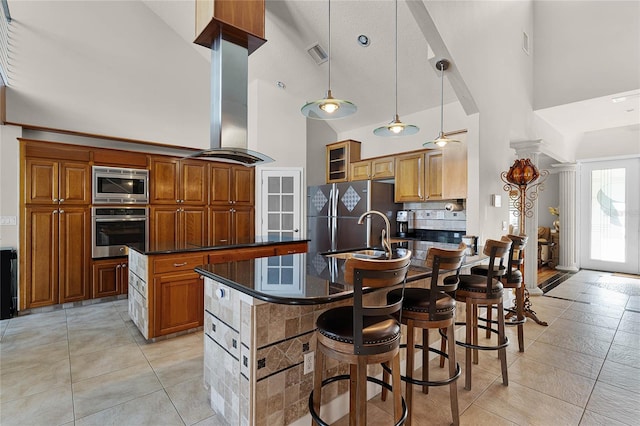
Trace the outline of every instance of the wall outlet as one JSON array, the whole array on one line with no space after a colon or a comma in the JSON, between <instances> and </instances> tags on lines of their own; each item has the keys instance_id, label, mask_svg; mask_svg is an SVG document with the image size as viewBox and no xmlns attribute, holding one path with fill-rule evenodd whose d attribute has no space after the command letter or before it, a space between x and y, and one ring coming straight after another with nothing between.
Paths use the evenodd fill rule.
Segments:
<instances>
[{"instance_id":1,"label":"wall outlet","mask_svg":"<svg viewBox=\"0 0 640 426\"><path fill-rule=\"evenodd\" d=\"M310 373L313 372L314 368L314 352L304 353L304 357L303 374L306 374L305 375Z\"/></svg>"},{"instance_id":2,"label":"wall outlet","mask_svg":"<svg viewBox=\"0 0 640 426\"><path fill-rule=\"evenodd\" d=\"M13 226L15 226L17 217L15 216L1 216L0 219L0 225Z\"/></svg>"}]
</instances>

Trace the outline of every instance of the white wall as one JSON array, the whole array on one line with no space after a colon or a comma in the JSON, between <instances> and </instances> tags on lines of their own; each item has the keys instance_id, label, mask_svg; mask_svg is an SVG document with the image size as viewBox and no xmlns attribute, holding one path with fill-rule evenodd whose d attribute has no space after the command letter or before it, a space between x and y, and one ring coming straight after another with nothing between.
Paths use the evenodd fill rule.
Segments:
<instances>
[{"instance_id":1,"label":"white wall","mask_svg":"<svg viewBox=\"0 0 640 426\"><path fill-rule=\"evenodd\" d=\"M477 147L477 173L469 167L470 182L477 186L477 193L470 187L469 196L477 200L477 208L468 205L467 212L477 216L470 221L478 229L468 229L468 233L478 234L482 241L487 238L495 238L503 234L502 221L508 220L508 207L506 202L501 208L491 207L490 194L504 194L500 173L508 169L513 162L514 153L509 147L509 141L535 139L535 133L532 123L533 61L522 49L522 34L525 30L531 38L533 31L533 12L531 1L480 1L424 2L458 69L479 109L478 120L479 143ZM472 161L476 161L471 154Z\"/></svg>"},{"instance_id":2,"label":"white wall","mask_svg":"<svg viewBox=\"0 0 640 426\"><path fill-rule=\"evenodd\" d=\"M640 125L629 126L584 133L580 135L579 140L580 150L577 152L576 159L581 160L609 157L636 156L640 155Z\"/></svg>"},{"instance_id":3,"label":"white wall","mask_svg":"<svg viewBox=\"0 0 640 426\"><path fill-rule=\"evenodd\" d=\"M534 1L535 32L534 37L534 59L535 87L534 108L539 109L622 92L639 88L640 64L640 1Z\"/></svg>"},{"instance_id":4,"label":"white wall","mask_svg":"<svg viewBox=\"0 0 640 426\"><path fill-rule=\"evenodd\" d=\"M168 30L166 24L142 2L120 1L116 2L31 1L27 2L11 2L11 12L14 19L11 25L11 78L7 91L7 122L24 124L184 146L204 148L209 146L209 88L210 66L208 61L176 33Z\"/></svg>"},{"instance_id":5,"label":"white wall","mask_svg":"<svg viewBox=\"0 0 640 426\"><path fill-rule=\"evenodd\" d=\"M21 137L21 128L14 126L3 126L0 126L0 145L2 148L2 155L0 155L0 216L11 216L16 218L16 225L0 225L0 247L18 247L19 235L18 221L19 219L19 169L20 160L19 153L19 145L16 138Z\"/></svg>"}]
</instances>

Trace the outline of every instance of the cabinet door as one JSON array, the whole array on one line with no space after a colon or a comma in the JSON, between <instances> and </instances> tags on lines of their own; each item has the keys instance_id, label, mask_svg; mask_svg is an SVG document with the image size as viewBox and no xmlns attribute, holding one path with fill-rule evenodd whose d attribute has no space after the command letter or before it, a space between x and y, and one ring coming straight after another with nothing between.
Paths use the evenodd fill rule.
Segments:
<instances>
[{"instance_id":1,"label":"cabinet door","mask_svg":"<svg viewBox=\"0 0 640 426\"><path fill-rule=\"evenodd\" d=\"M152 251L170 250L175 248L179 239L179 226L178 222L179 216L179 207L150 207L150 245Z\"/></svg>"},{"instance_id":2,"label":"cabinet door","mask_svg":"<svg viewBox=\"0 0 640 426\"><path fill-rule=\"evenodd\" d=\"M61 162L59 168L59 186L58 197L62 203L66 204L85 205L90 204L91 200L91 170L89 165L81 163Z\"/></svg>"},{"instance_id":3,"label":"cabinet door","mask_svg":"<svg viewBox=\"0 0 640 426\"><path fill-rule=\"evenodd\" d=\"M151 161L149 182L150 180L150 193L151 203L160 204L176 204L179 198L179 160L174 158L166 157L152 157Z\"/></svg>"},{"instance_id":4,"label":"cabinet door","mask_svg":"<svg viewBox=\"0 0 640 426\"><path fill-rule=\"evenodd\" d=\"M121 271L123 262L119 259L114 260L111 259L107 260L97 260L93 262L92 273L92 298L97 298L117 295L121 293Z\"/></svg>"},{"instance_id":5,"label":"cabinet door","mask_svg":"<svg viewBox=\"0 0 640 426\"><path fill-rule=\"evenodd\" d=\"M89 244L90 238L90 214L88 208L72 208L67 207L59 209L59 276L58 280L60 296L59 303L84 300L89 298L89 261L91 257Z\"/></svg>"},{"instance_id":6,"label":"cabinet door","mask_svg":"<svg viewBox=\"0 0 640 426\"><path fill-rule=\"evenodd\" d=\"M154 335L158 336L198 327L203 325L204 311L204 290L203 279L196 273L190 272L179 274L163 274L154 278Z\"/></svg>"},{"instance_id":7,"label":"cabinet door","mask_svg":"<svg viewBox=\"0 0 640 426\"><path fill-rule=\"evenodd\" d=\"M57 285L59 273L58 256L58 212L57 207L35 207L25 209L25 223L24 254L21 264L21 289L23 289L24 301L21 305L25 309L41 307L58 303L58 289Z\"/></svg>"},{"instance_id":8,"label":"cabinet door","mask_svg":"<svg viewBox=\"0 0 640 426\"><path fill-rule=\"evenodd\" d=\"M371 179L379 179L392 178L396 175L394 174L395 158L393 157L387 157L371 160L371 171L370 173Z\"/></svg>"},{"instance_id":9,"label":"cabinet door","mask_svg":"<svg viewBox=\"0 0 640 426\"><path fill-rule=\"evenodd\" d=\"M210 163L210 204L229 205L231 200L231 184L232 180L231 165L220 163Z\"/></svg>"},{"instance_id":10,"label":"cabinet door","mask_svg":"<svg viewBox=\"0 0 640 426\"><path fill-rule=\"evenodd\" d=\"M180 185L181 189L180 197L181 203L195 205L206 205L208 200L208 184L207 186L208 176L207 163L195 160L182 160L180 163Z\"/></svg>"},{"instance_id":11,"label":"cabinet door","mask_svg":"<svg viewBox=\"0 0 640 426\"><path fill-rule=\"evenodd\" d=\"M58 170L59 164L57 161L53 161L42 159L31 159L27 158L25 165L25 184L24 188L25 192L24 197L26 204L57 204L58 194Z\"/></svg>"},{"instance_id":12,"label":"cabinet door","mask_svg":"<svg viewBox=\"0 0 640 426\"><path fill-rule=\"evenodd\" d=\"M191 246L203 247L208 245L208 225L207 211L205 207L183 207L180 216L181 228L181 241L187 248Z\"/></svg>"},{"instance_id":13,"label":"cabinet door","mask_svg":"<svg viewBox=\"0 0 640 426\"><path fill-rule=\"evenodd\" d=\"M252 206L255 204L255 181L254 168L250 168L242 166L232 166L232 186L233 190L232 197L233 204L237 205Z\"/></svg>"},{"instance_id":14,"label":"cabinet door","mask_svg":"<svg viewBox=\"0 0 640 426\"><path fill-rule=\"evenodd\" d=\"M444 150L444 159L442 175L442 184L443 198L450 199L461 199L467 197L467 148L462 144L452 144Z\"/></svg>"},{"instance_id":15,"label":"cabinet door","mask_svg":"<svg viewBox=\"0 0 640 426\"><path fill-rule=\"evenodd\" d=\"M442 191L443 187L442 174L443 176L443 155L442 151L432 151L425 154L425 169L426 182L425 180L426 196L427 199L442 199L443 195Z\"/></svg>"},{"instance_id":16,"label":"cabinet door","mask_svg":"<svg viewBox=\"0 0 640 426\"><path fill-rule=\"evenodd\" d=\"M232 243L231 226L232 226L231 215L232 215L231 208L227 207L210 207L210 216L209 223L210 227L209 240L209 244L214 245L223 245Z\"/></svg>"},{"instance_id":17,"label":"cabinet door","mask_svg":"<svg viewBox=\"0 0 640 426\"><path fill-rule=\"evenodd\" d=\"M425 178L424 153L413 154L396 157L395 164L395 202L421 201L424 200L424 186Z\"/></svg>"},{"instance_id":18,"label":"cabinet door","mask_svg":"<svg viewBox=\"0 0 640 426\"><path fill-rule=\"evenodd\" d=\"M350 180L353 181L364 180L368 180L371 176L371 161L360 161L358 162L354 162L350 164Z\"/></svg>"},{"instance_id":19,"label":"cabinet door","mask_svg":"<svg viewBox=\"0 0 640 426\"><path fill-rule=\"evenodd\" d=\"M237 208L234 208L232 229L233 235L233 243L241 243L249 241L252 241L255 233L255 221L254 208L252 207L246 208L241 207Z\"/></svg>"}]
</instances>

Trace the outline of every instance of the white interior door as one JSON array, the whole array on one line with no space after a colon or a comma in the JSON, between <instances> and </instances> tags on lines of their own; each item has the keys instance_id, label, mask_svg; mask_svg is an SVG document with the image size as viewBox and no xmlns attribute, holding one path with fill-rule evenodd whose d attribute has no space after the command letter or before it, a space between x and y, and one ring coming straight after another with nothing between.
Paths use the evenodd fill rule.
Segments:
<instances>
[{"instance_id":1,"label":"white interior door","mask_svg":"<svg viewBox=\"0 0 640 426\"><path fill-rule=\"evenodd\" d=\"M261 197L261 235L267 236L271 239L284 239L297 238L301 237L302 209L302 170L298 169L272 168L274 169L261 169L260 189ZM303 291L302 286L302 277L303 265L301 255L286 255L282 256L265 258L256 260L256 271L260 277L259 281L261 290L277 294L301 295Z\"/></svg>"},{"instance_id":2,"label":"white interior door","mask_svg":"<svg viewBox=\"0 0 640 426\"><path fill-rule=\"evenodd\" d=\"M302 173L300 169L274 168L268 169L261 169L260 189L261 199L260 205L261 209L260 235L277 238L299 238L301 234L302 212Z\"/></svg>"},{"instance_id":3,"label":"white interior door","mask_svg":"<svg viewBox=\"0 0 640 426\"><path fill-rule=\"evenodd\" d=\"M640 273L640 252L638 246L640 239L640 158L583 163L581 167L581 210L580 218L581 228L580 237L581 243L580 268L636 274Z\"/></svg>"}]
</instances>

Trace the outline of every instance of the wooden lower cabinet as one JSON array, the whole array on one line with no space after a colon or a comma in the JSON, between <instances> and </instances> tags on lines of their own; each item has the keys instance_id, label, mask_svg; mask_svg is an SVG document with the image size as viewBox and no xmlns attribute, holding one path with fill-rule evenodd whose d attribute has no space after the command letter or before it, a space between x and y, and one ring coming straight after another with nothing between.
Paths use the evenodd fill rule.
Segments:
<instances>
[{"instance_id":1,"label":"wooden lower cabinet","mask_svg":"<svg viewBox=\"0 0 640 426\"><path fill-rule=\"evenodd\" d=\"M152 251L173 250L190 246L203 247L208 245L207 235L208 231L207 211L206 207L192 206L173 207L153 206L150 210L150 238Z\"/></svg>"},{"instance_id":2,"label":"wooden lower cabinet","mask_svg":"<svg viewBox=\"0 0 640 426\"><path fill-rule=\"evenodd\" d=\"M89 298L90 224L89 226L90 214L88 208L80 207L66 207L41 206L25 208L24 216L24 247L21 258L21 310L83 300Z\"/></svg>"},{"instance_id":3,"label":"wooden lower cabinet","mask_svg":"<svg viewBox=\"0 0 640 426\"><path fill-rule=\"evenodd\" d=\"M155 335L159 336L202 326L203 322L204 285L202 277L193 271L179 274L164 274L154 279L154 329Z\"/></svg>"},{"instance_id":4,"label":"wooden lower cabinet","mask_svg":"<svg viewBox=\"0 0 640 426\"><path fill-rule=\"evenodd\" d=\"M112 259L94 260L92 267L92 289L91 298L99 298L119 295L120 294L127 294L128 290L128 260L124 258Z\"/></svg>"},{"instance_id":5,"label":"wooden lower cabinet","mask_svg":"<svg viewBox=\"0 0 640 426\"><path fill-rule=\"evenodd\" d=\"M236 244L246 242L253 239L255 231L255 213L253 207L237 206L239 207L224 207L210 207L209 219L210 229L209 240L212 245L229 244Z\"/></svg>"}]
</instances>

